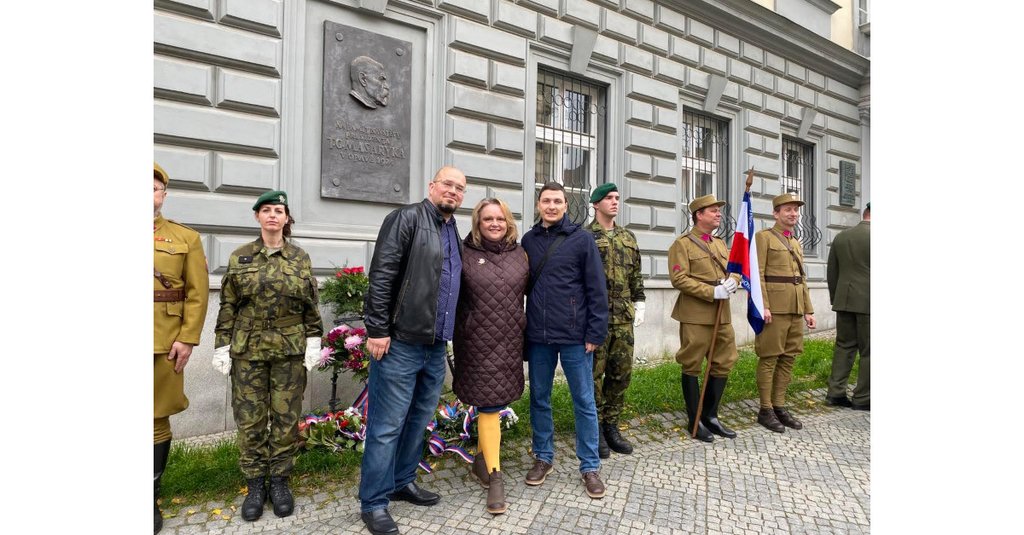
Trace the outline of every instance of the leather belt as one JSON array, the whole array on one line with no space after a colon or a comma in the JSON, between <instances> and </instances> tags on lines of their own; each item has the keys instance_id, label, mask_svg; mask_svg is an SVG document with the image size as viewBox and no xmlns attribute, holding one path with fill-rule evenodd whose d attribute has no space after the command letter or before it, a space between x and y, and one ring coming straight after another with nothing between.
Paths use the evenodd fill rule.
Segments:
<instances>
[{"instance_id":1,"label":"leather belt","mask_svg":"<svg viewBox=\"0 0 1024 535\"><path fill-rule=\"evenodd\" d=\"M791 283L795 285L801 284L803 281L803 277L799 276L769 276L765 275L763 279L767 282L782 283Z\"/></svg>"},{"instance_id":2,"label":"leather belt","mask_svg":"<svg viewBox=\"0 0 1024 535\"><path fill-rule=\"evenodd\" d=\"M184 289L173 289L171 290L154 290L154 302L177 302L185 300L185 293Z\"/></svg>"}]
</instances>

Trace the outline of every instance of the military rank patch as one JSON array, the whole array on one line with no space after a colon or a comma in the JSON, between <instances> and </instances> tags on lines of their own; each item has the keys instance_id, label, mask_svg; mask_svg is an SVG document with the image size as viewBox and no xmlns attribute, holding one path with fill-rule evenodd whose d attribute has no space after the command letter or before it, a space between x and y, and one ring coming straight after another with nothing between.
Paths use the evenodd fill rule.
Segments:
<instances>
[{"instance_id":1,"label":"military rank patch","mask_svg":"<svg viewBox=\"0 0 1024 535\"><path fill-rule=\"evenodd\" d=\"M673 267L673 271L679 271L681 270L681 266L679 264L675 264Z\"/></svg>"},{"instance_id":2,"label":"military rank patch","mask_svg":"<svg viewBox=\"0 0 1024 535\"><path fill-rule=\"evenodd\" d=\"M241 256L239 257L238 258L238 263L243 264L248 264L253 262L253 256Z\"/></svg>"}]
</instances>

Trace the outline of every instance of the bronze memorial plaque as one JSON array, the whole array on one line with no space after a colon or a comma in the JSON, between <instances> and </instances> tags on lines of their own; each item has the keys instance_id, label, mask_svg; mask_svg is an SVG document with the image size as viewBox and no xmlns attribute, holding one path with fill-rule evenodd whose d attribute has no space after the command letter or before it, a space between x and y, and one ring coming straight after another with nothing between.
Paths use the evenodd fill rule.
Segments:
<instances>
[{"instance_id":1,"label":"bronze memorial plaque","mask_svg":"<svg viewBox=\"0 0 1024 535\"><path fill-rule=\"evenodd\" d=\"M410 168L411 78L412 43L325 20L324 27L323 107L321 158L321 197L402 204L409 202Z\"/></svg>"},{"instance_id":2,"label":"bronze memorial plaque","mask_svg":"<svg viewBox=\"0 0 1024 535\"><path fill-rule=\"evenodd\" d=\"M843 160L840 161L839 170L840 179L839 184L839 204L842 206L852 207L855 203L856 197L855 187L856 173L856 165L852 162Z\"/></svg>"}]
</instances>

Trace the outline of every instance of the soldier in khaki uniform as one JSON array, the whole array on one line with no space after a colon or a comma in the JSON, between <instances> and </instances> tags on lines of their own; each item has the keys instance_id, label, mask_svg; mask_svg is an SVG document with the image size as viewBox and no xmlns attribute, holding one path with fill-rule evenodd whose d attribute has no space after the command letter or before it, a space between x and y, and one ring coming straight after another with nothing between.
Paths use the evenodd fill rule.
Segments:
<instances>
[{"instance_id":1,"label":"soldier in khaki uniform","mask_svg":"<svg viewBox=\"0 0 1024 535\"><path fill-rule=\"evenodd\" d=\"M595 384L595 400L600 424L598 453L600 458L609 458L611 450L623 454L632 454L633 447L621 434L618 428L618 421L623 407L624 395L630 383L634 348L634 329L644 321L645 301L640 252L635 236L631 231L614 223L614 219L618 214L620 198L615 183L607 183L594 188L590 199L595 209L595 219L587 228L594 236L602 261L607 282L609 305L608 336L594 354L593 373Z\"/></svg>"},{"instance_id":2,"label":"soldier in khaki uniform","mask_svg":"<svg viewBox=\"0 0 1024 535\"><path fill-rule=\"evenodd\" d=\"M726 384L728 376L738 357L728 297L738 287L739 275L727 273L729 251L723 239L710 235L721 223L721 207L727 203L715 199L714 194L696 198L689 206L694 225L691 231L677 238L670 247L668 257L672 284L680 292L671 316L679 322L680 348L674 357L682 367L682 390L689 422L687 428L692 431L700 395L698 380L704 358L709 354L712 338L716 339L714 352L709 359L709 374L696 438L706 442L713 442L712 433L733 439L737 434L719 421L717 412ZM718 330L714 332L718 302L722 303Z\"/></svg>"},{"instance_id":3,"label":"soldier in khaki uniform","mask_svg":"<svg viewBox=\"0 0 1024 535\"><path fill-rule=\"evenodd\" d=\"M784 432L785 428L802 429L802 424L785 409L786 393L796 356L803 351L804 324L810 329L817 327L808 289L801 244L793 235L793 230L799 220L799 209L804 203L788 192L773 198L773 213L776 223L772 228L757 232L755 236L765 314L765 327L755 338L755 351L758 356L757 381L760 398L758 423L775 432Z\"/></svg>"},{"instance_id":4,"label":"soldier in khaki uniform","mask_svg":"<svg viewBox=\"0 0 1024 535\"><path fill-rule=\"evenodd\" d=\"M154 162L154 420L154 472L155 500L159 497L161 476L166 466L172 436L169 416L185 410L188 405L183 386L183 372L194 346L199 344L201 331L207 311L209 284L205 255L197 232L181 224L165 219L160 212L165 199L169 178L166 172ZM155 502L154 511L155 533L162 529L162 515Z\"/></svg>"},{"instance_id":5,"label":"soldier in khaki uniform","mask_svg":"<svg viewBox=\"0 0 1024 535\"><path fill-rule=\"evenodd\" d=\"M298 450L298 425L307 373L319 359L323 329L318 306L317 284L308 254L287 239L293 222L287 208L287 195L281 191L270 191L260 196L253 208L261 229L260 238L237 249L230 255L227 272L223 277L220 308L215 329L216 335L214 365L223 372L231 374L232 406L237 427L241 469L247 481L248 494L242 506L242 518L251 522L261 517L267 495L265 480L270 475L269 496L276 516L283 517L292 514L294 505L288 482Z\"/></svg>"}]
</instances>

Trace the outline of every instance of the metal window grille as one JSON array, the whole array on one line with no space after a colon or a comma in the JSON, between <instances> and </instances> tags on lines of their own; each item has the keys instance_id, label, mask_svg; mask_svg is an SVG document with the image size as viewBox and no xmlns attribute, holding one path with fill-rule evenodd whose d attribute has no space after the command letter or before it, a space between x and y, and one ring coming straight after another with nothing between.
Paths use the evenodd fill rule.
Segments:
<instances>
[{"instance_id":1,"label":"metal window grille","mask_svg":"<svg viewBox=\"0 0 1024 535\"><path fill-rule=\"evenodd\" d=\"M687 205L693 200L704 195L713 194L720 200L729 201L729 123L723 120L684 109L682 130L683 134L682 175ZM735 221L731 216L729 203L722 208L722 223L714 234L729 241L735 229ZM688 213L684 219L684 231L692 227L692 218Z\"/></svg>"},{"instance_id":2,"label":"metal window grille","mask_svg":"<svg viewBox=\"0 0 1024 535\"><path fill-rule=\"evenodd\" d=\"M574 223L584 224L588 218L590 209L589 197L592 186L604 182L605 168L606 88L584 80L544 69L538 71L535 158L535 193L548 181L560 182L565 188L568 202L567 214Z\"/></svg>"},{"instance_id":3,"label":"metal window grille","mask_svg":"<svg viewBox=\"0 0 1024 535\"><path fill-rule=\"evenodd\" d=\"M805 203L801 210L801 217L794 231L796 237L800 240L806 254L813 255L817 245L821 240L822 234L816 224L814 195L815 171L813 145L806 144L792 139L783 138L783 173L780 178L783 193L792 193Z\"/></svg>"}]
</instances>

